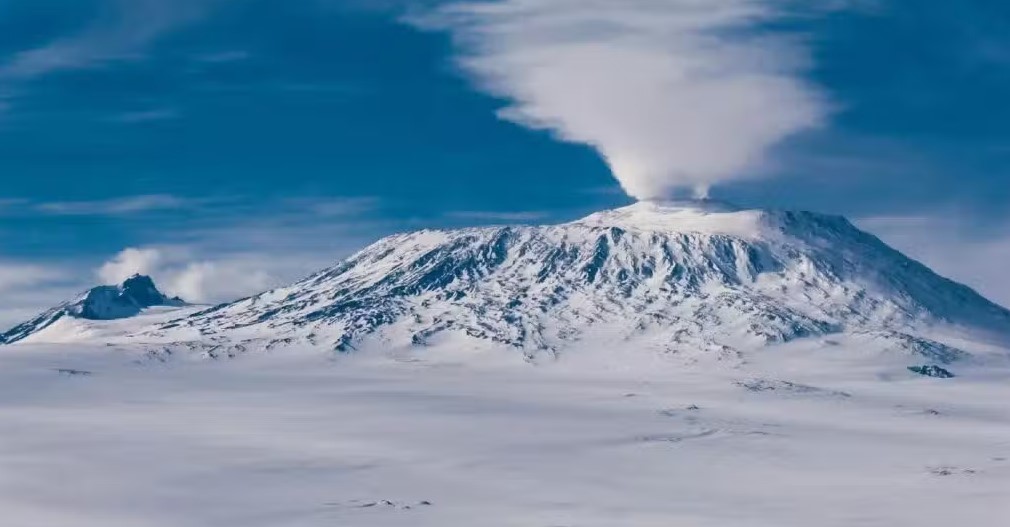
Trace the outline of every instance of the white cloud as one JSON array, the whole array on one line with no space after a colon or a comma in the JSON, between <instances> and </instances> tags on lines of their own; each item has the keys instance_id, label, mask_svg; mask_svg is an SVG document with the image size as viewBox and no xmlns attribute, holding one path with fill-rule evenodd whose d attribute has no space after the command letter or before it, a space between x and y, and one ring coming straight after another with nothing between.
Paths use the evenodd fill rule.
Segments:
<instances>
[{"instance_id":1,"label":"white cloud","mask_svg":"<svg viewBox=\"0 0 1010 527\"><path fill-rule=\"evenodd\" d=\"M163 250L151 248L127 248L99 268L98 275L103 284L119 284L135 274L151 275L158 271L164 262Z\"/></svg>"},{"instance_id":2,"label":"white cloud","mask_svg":"<svg viewBox=\"0 0 1010 527\"><path fill-rule=\"evenodd\" d=\"M978 224L966 220L966 215L952 213L912 216L870 217L855 221L860 227L876 235L895 248L920 261L942 275L972 287L988 298L1004 306L1010 306L1010 272L1007 264L1010 260L1010 222L983 230Z\"/></svg>"},{"instance_id":3,"label":"white cloud","mask_svg":"<svg viewBox=\"0 0 1010 527\"><path fill-rule=\"evenodd\" d=\"M105 283L118 283L135 273L150 275L165 293L198 303L215 303L233 300L289 283L334 264L341 258L388 232L392 227L380 221L366 219L368 215L382 205L375 197L314 196L279 200L280 209L263 216L261 204L238 201L224 203L230 206L222 219L220 207L199 216L185 229L152 229L142 233L149 243L126 249L97 269L98 278ZM205 203L221 204L220 199L186 199L179 205L194 206ZM108 208L90 204L82 209L96 212Z\"/></svg>"},{"instance_id":4,"label":"white cloud","mask_svg":"<svg viewBox=\"0 0 1010 527\"><path fill-rule=\"evenodd\" d=\"M72 261L19 263L0 259L0 327L7 328L98 284L116 284L137 273L152 276L162 291L198 303L214 303L230 301L292 282L336 263L343 257L403 225L367 218L380 204L376 199L364 197L317 196L282 200L280 209L264 215L262 204L245 202L240 198L181 198L165 195L123 197L109 200L45 203L22 199L0 199L3 214L17 216L36 213L68 216L89 215L121 215L171 208L193 208L213 203L182 228L165 229L163 225L141 224L136 236L148 242L124 250L102 263L91 254L79 254Z\"/></svg>"},{"instance_id":5,"label":"white cloud","mask_svg":"<svg viewBox=\"0 0 1010 527\"><path fill-rule=\"evenodd\" d=\"M160 246L152 247L127 248L99 268L96 273L103 283L116 284L135 274L150 275L162 291L171 296L178 296L189 302L210 304L231 301L289 283L334 262L302 257L290 253L281 258L266 252L251 252L212 254L204 258L199 257L195 248L184 246Z\"/></svg>"},{"instance_id":6,"label":"white cloud","mask_svg":"<svg viewBox=\"0 0 1010 527\"><path fill-rule=\"evenodd\" d=\"M803 43L796 35L783 35L760 29L786 16L786 2L775 0L502 0L456 2L407 21L422 28L451 30L464 56L458 62L486 91L511 101L500 116L531 128L549 130L562 140L590 145L602 154L629 195L642 199L663 198L688 187L704 193L711 185L757 174L764 168L770 149L792 135L822 125L831 110L822 92L802 78L810 59Z\"/></svg>"},{"instance_id":7,"label":"white cloud","mask_svg":"<svg viewBox=\"0 0 1010 527\"><path fill-rule=\"evenodd\" d=\"M231 259L222 261L208 261L191 263L180 269L168 272L168 280L165 286L168 291L189 301L201 303L214 303L228 301L265 291L284 282L282 278L271 274L262 260L255 259L248 261Z\"/></svg>"}]
</instances>

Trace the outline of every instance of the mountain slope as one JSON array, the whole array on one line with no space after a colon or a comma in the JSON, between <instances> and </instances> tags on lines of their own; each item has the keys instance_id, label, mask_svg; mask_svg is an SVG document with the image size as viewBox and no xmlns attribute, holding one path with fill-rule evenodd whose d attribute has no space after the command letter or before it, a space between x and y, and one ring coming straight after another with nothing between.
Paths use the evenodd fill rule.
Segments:
<instances>
[{"instance_id":1,"label":"mountain slope","mask_svg":"<svg viewBox=\"0 0 1010 527\"><path fill-rule=\"evenodd\" d=\"M425 231L388 237L334 267L292 285L218 307L146 331L135 338L148 341L270 346L305 343L343 351L375 344L387 348L430 345L449 340L476 346L495 344L523 349L529 356L585 346L638 346L678 353L712 353L729 356L771 344L834 334L871 334L904 349L943 360L957 358L959 350L927 338L927 329L949 328L1003 343L1010 341L1010 313L966 287L939 276L841 218L808 213L739 210L709 203L673 204L640 203L558 226L477 228L448 231Z\"/></svg>"},{"instance_id":2,"label":"mountain slope","mask_svg":"<svg viewBox=\"0 0 1010 527\"><path fill-rule=\"evenodd\" d=\"M88 321L106 321L123 319L136 316L146 309L154 307L181 307L187 304L179 298L170 298L160 292L150 277L138 275L134 275L117 286L99 286L86 291L73 300L59 305L23 323L0 335L0 344L11 344L36 335L64 319L76 319Z\"/></svg>"}]
</instances>

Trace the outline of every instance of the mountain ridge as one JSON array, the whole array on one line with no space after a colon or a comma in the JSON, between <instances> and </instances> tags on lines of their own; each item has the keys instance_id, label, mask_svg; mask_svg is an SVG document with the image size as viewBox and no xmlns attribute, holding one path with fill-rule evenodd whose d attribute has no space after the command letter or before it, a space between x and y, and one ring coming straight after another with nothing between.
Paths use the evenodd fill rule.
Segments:
<instances>
[{"instance_id":1,"label":"mountain ridge","mask_svg":"<svg viewBox=\"0 0 1010 527\"><path fill-rule=\"evenodd\" d=\"M130 337L134 342L242 349L305 345L343 352L367 347L420 348L451 342L468 347L503 346L520 350L530 359L588 346L636 346L668 353L739 357L745 352L776 344L843 334L871 335L884 344L946 362L967 354L958 348L932 339L929 329L940 327L963 329L975 336L1010 343L1010 313L967 287L942 277L839 217L806 212L747 210L716 203L643 203L593 214L570 223L545 226L508 226L422 231L388 236L332 267L293 284L140 329Z\"/></svg>"},{"instance_id":2,"label":"mountain ridge","mask_svg":"<svg viewBox=\"0 0 1010 527\"><path fill-rule=\"evenodd\" d=\"M131 318L152 307L182 307L188 304L178 297L170 298L159 291L154 282L149 276L135 274L118 285L103 285L94 287L78 295L75 299L62 303L19 325L0 335L0 344L10 344L23 340L48 328L65 317L94 321L105 321Z\"/></svg>"},{"instance_id":3,"label":"mountain ridge","mask_svg":"<svg viewBox=\"0 0 1010 527\"><path fill-rule=\"evenodd\" d=\"M945 357L954 353L924 337L909 336L917 327L948 324L1010 335L1010 313L969 288L939 276L839 217L801 212L747 210L641 203L560 225L537 227L513 226L421 231L387 237L335 266L292 285L208 310L148 332L146 337L184 341L240 342L273 345L298 341L346 352L372 341L392 347L434 345L444 337L459 337L522 349L532 356L585 344L591 338L621 345L644 340L657 349L676 351L692 348L733 355L741 350L848 331L875 332L916 349L942 350Z\"/></svg>"}]
</instances>

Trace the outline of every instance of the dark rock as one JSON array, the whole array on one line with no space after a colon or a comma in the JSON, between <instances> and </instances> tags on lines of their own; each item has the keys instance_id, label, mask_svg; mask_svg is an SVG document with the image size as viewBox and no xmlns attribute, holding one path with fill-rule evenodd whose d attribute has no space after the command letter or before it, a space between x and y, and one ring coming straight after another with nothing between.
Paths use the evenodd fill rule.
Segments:
<instances>
[{"instance_id":1,"label":"dark rock","mask_svg":"<svg viewBox=\"0 0 1010 527\"><path fill-rule=\"evenodd\" d=\"M93 372L84 370L72 369L57 369L56 372L62 375L73 376L89 376L93 374Z\"/></svg>"},{"instance_id":2,"label":"dark rock","mask_svg":"<svg viewBox=\"0 0 1010 527\"><path fill-rule=\"evenodd\" d=\"M908 370L912 372L923 376L946 379L955 377L955 375L949 371L937 365L925 365L923 366L914 366L908 367Z\"/></svg>"}]
</instances>

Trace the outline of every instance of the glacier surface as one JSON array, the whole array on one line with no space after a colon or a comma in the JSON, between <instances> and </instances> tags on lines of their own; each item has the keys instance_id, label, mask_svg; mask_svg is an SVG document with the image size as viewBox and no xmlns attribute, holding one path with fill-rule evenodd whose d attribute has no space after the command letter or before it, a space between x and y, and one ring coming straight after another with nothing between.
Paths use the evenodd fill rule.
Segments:
<instances>
[{"instance_id":1,"label":"glacier surface","mask_svg":"<svg viewBox=\"0 0 1010 527\"><path fill-rule=\"evenodd\" d=\"M1010 313L966 287L939 276L838 217L806 213L743 210L715 203L642 203L561 225L428 231L392 236L296 284L220 306L193 306L151 295L122 299L125 285L63 304L6 334L0 353L0 500L5 525L86 527L237 526L670 526L1004 526L1010 518L1010 359ZM89 297L123 308L88 317L82 307ZM909 368L949 372L953 377L919 375Z\"/></svg>"}]
</instances>

